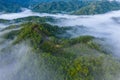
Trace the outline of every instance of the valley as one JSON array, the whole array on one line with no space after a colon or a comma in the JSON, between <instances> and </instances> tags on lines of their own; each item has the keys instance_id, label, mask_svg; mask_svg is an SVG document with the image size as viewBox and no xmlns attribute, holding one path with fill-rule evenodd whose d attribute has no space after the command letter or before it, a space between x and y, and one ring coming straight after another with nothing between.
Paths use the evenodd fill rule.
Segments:
<instances>
[{"instance_id":1,"label":"valley","mask_svg":"<svg viewBox=\"0 0 120 80\"><path fill-rule=\"evenodd\" d=\"M70 0L64 2L60 0L56 1L56 0L51 1L47 0L39 2L38 0L32 1L35 3L33 4L28 0L22 6L20 1L12 0L11 4L17 3L12 8L17 5L19 5L19 8L15 7L13 11L6 9L11 7L1 7L3 5L0 5L0 62L0 80L120 80L120 51L119 53L120 47L120 37L119 39L120 31L120 10L119 2L113 1L99 1L95 0L91 1L83 1L75 0L74 3ZM48 4L50 7L45 8ZM36 2L38 3L36 6ZM4 1L8 2L7 0Z\"/></svg>"}]
</instances>

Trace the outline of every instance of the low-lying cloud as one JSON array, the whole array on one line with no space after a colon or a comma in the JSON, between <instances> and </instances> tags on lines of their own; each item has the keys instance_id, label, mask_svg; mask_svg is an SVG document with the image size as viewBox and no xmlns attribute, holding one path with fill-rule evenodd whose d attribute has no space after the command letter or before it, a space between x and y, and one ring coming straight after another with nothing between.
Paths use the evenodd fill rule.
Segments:
<instances>
[{"instance_id":1,"label":"low-lying cloud","mask_svg":"<svg viewBox=\"0 0 120 80\"><path fill-rule=\"evenodd\" d=\"M53 75L48 72L50 71L46 69L44 62L42 58L41 59L39 54L39 56L33 52L30 46L25 42L19 43L21 44L12 45L12 42L15 40L8 40L3 38L2 36L6 33L10 32L10 31L14 30L13 28L12 30L2 31L0 33L0 80L49 80L47 79L51 74L51 76ZM47 78L46 76L47 74Z\"/></svg>"},{"instance_id":2,"label":"low-lying cloud","mask_svg":"<svg viewBox=\"0 0 120 80\"><path fill-rule=\"evenodd\" d=\"M47 16L55 18L58 22L52 24L54 24L60 26L64 26L68 27L69 26L73 27L73 30L68 32L71 33L73 36L74 37L82 35L80 34L85 35L91 35L97 37L106 39L107 43L109 43L112 47L114 49L112 49L116 55L120 55L120 51L119 53L120 47L120 37L119 39L120 31L120 11L115 11L104 14L96 15L83 15L79 16L75 15L59 14L55 14L41 13L36 13L26 9L25 11L18 13L12 13L4 14L0 15L0 19L5 19L10 20L20 18L31 16L38 16L43 17Z\"/></svg>"},{"instance_id":3,"label":"low-lying cloud","mask_svg":"<svg viewBox=\"0 0 120 80\"><path fill-rule=\"evenodd\" d=\"M57 25L62 26L71 26L76 28L75 34L72 36L76 36L77 34L77 36L81 35L81 34L82 28L78 27L75 26L81 26L85 28L87 30L82 33L82 34L91 35L97 37L106 39L108 43L112 46L113 49L112 50L117 56L120 55L120 51L119 53L120 47L120 37L119 39L120 31L119 33L120 29L120 22L119 24L120 18L120 11L116 11L112 12L104 14L99 15L87 16L78 16L80 17L70 19L70 18L61 19ZM115 19L116 18L118 19Z\"/></svg>"},{"instance_id":4,"label":"low-lying cloud","mask_svg":"<svg viewBox=\"0 0 120 80\"><path fill-rule=\"evenodd\" d=\"M0 29L6 28L7 26L8 25L2 24L0 24Z\"/></svg>"},{"instance_id":5,"label":"low-lying cloud","mask_svg":"<svg viewBox=\"0 0 120 80\"><path fill-rule=\"evenodd\" d=\"M54 18L58 21L55 23L51 23L60 26L71 27L74 29L68 32L74 37L76 37L82 35L91 35L100 38L104 38L106 43L108 43L112 48L111 50L113 51L115 55L120 56L120 51L119 53L120 47L120 37L119 39L120 31L120 11L114 11L109 13L98 15L92 15L88 16L84 15L78 16L74 15L58 14L37 13L36 13L29 10L25 10L25 11L18 13L14 13L2 14L0 15L0 19L4 19L9 20L26 17L31 16L41 16L39 17L49 16ZM0 65L3 65L1 66L0 67L0 79L3 80L48 80L46 76L46 75L50 75L48 71L44 67L44 65L40 68L36 63L37 60L34 61L34 59L37 59L35 53L34 55L28 54L32 52L31 51L30 47L24 43L19 44L14 46L11 46L11 42L13 41L6 40L1 37L4 33L9 32L9 29L8 31L0 32ZM7 27L6 25L2 24L0 24L0 28L4 28ZM32 72L34 74L29 74L33 76L31 76L27 75ZM39 59L38 61L40 61ZM40 70L37 70L38 69Z\"/></svg>"},{"instance_id":6,"label":"low-lying cloud","mask_svg":"<svg viewBox=\"0 0 120 80\"><path fill-rule=\"evenodd\" d=\"M26 9L25 11L18 13L12 13L4 14L0 15L0 19L5 19L10 20L20 18L31 16L38 16L43 17L47 16L55 18L58 22L52 24L54 24L60 26L64 26L69 27L67 26L72 26L74 31L69 31L69 33L71 33L74 37L79 36L82 34L83 35L90 35L101 38L105 38L108 42L113 48L114 53L117 55L119 55L120 54L119 49L120 51L120 37L119 39L120 31L120 11L115 11L104 14L96 15L83 15L79 16L75 15L59 14L55 14L41 13L37 13L33 12L30 10ZM78 26L80 27L77 27Z\"/></svg>"}]
</instances>

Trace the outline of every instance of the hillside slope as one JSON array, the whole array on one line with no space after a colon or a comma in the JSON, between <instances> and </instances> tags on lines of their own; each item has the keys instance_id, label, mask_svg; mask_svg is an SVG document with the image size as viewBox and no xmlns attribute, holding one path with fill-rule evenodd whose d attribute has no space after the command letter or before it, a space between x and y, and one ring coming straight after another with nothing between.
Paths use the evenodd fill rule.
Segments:
<instances>
[{"instance_id":1,"label":"hillside slope","mask_svg":"<svg viewBox=\"0 0 120 80\"><path fill-rule=\"evenodd\" d=\"M89 5L83 7L73 13L73 14L82 15L96 14L100 14L104 13L115 10L119 10L120 8L120 3L116 2L112 1L114 2L103 1L105 2L94 2Z\"/></svg>"},{"instance_id":2,"label":"hillside slope","mask_svg":"<svg viewBox=\"0 0 120 80\"><path fill-rule=\"evenodd\" d=\"M36 12L49 13L67 13L72 14L70 13L79 15L83 14L81 15L95 14L99 14L104 13L115 10L119 10L120 8L120 3L115 1L81 1L75 0L77 1L70 1L66 2L62 1L56 2L52 2L42 3L35 5L32 6L31 9Z\"/></svg>"},{"instance_id":3,"label":"hillside slope","mask_svg":"<svg viewBox=\"0 0 120 80\"><path fill-rule=\"evenodd\" d=\"M67 38L57 37L58 34L61 35L66 32L66 29L62 27L54 26L44 23L41 24L29 22L21 25L21 29L17 30L14 30L7 33L3 34L2 38L10 40L14 40L12 45L10 46L18 45L19 43L22 44L23 42L28 45L32 48L32 52L28 54L32 54L34 51L34 54L38 54L36 55L38 56L31 60L36 62L35 63L39 65L39 69L37 69L37 72L43 70L50 70L49 73L43 71L45 75L46 76L42 76L42 79L43 80L49 79L50 80L65 80L63 79L70 80L112 80L117 78L118 75L119 77L120 67L120 62L114 57L109 54L104 53L100 47L100 45L94 42L95 37L89 36L81 36L77 38L71 38L73 39ZM28 75L33 75L34 73L30 72L32 73L26 74L27 77L23 76L25 75L19 74L19 80L30 79L31 80L31 76ZM42 74L37 73L37 76L34 75L34 76L36 80L40 80L41 78L41 77L38 76ZM25 69L25 71L23 70L22 72L23 74L27 73ZM44 67L44 68L42 67L43 65ZM12 39L11 37L12 35Z\"/></svg>"},{"instance_id":4,"label":"hillside slope","mask_svg":"<svg viewBox=\"0 0 120 80\"><path fill-rule=\"evenodd\" d=\"M20 10L21 6L20 5L10 2L5 2L4 0L0 0L0 12L18 12L22 10Z\"/></svg>"}]
</instances>

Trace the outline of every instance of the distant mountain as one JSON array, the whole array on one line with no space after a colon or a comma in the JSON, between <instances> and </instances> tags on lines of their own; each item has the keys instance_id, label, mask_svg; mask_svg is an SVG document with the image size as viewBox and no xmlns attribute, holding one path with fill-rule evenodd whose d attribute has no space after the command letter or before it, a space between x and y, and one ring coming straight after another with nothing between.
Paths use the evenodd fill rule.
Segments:
<instances>
[{"instance_id":1,"label":"distant mountain","mask_svg":"<svg viewBox=\"0 0 120 80\"><path fill-rule=\"evenodd\" d=\"M45 12L50 13L55 13L66 12L70 12L75 11L81 8L90 4L90 2L88 1L81 1L76 0L72 1L64 2L66 1L61 1L55 2L57 1L53 2L55 1L51 2L42 3L35 5L34 4L31 8L33 11L38 12L43 12L47 13Z\"/></svg>"},{"instance_id":2,"label":"distant mountain","mask_svg":"<svg viewBox=\"0 0 120 80\"><path fill-rule=\"evenodd\" d=\"M7 12L17 12L22 11L20 9L21 7L28 8L31 6L31 7L36 5L39 4L44 3L48 2L46 3L50 2L55 1L55 2L62 1L64 0L0 0L0 12L4 12L2 11ZM65 1L69 1L71 0L67 0Z\"/></svg>"},{"instance_id":3,"label":"distant mountain","mask_svg":"<svg viewBox=\"0 0 120 80\"><path fill-rule=\"evenodd\" d=\"M31 8L33 11L37 12L52 13L64 13L62 12L66 13L70 13L80 15L84 14L82 15L94 14L98 14L105 13L109 11L118 10L120 9L120 3L115 1L110 1L104 0L100 1L92 0L94 1L90 0L92 1L84 0L85 1L73 0L75 1L70 1L64 2L66 1L61 1L55 2L57 1L53 2L55 1L52 2L40 3L36 5L32 5Z\"/></svg>"},{"instance_id":4,"label":"distant mountain","mask_svg":"<svg viewBox=\"0 0 120 80\"><path fill-rule=\"evenodd\" d=\"M110 2L108 1L100 1L98 2L93 2L90 4L81 8L73 13L73 14L82 15L96 14L106 13L107 12L115 10L119 10L120 8L120 3L115 1Z\"/></svg>"},{"instance_id":5,"label":"distant mountain","mask_svg":"<svg viewBox=\"0 0 120 80\"><path fill-rule=\"evenodd\" d=\"M21 6L17 4L13 3L9 1L10 2L3 1L5 0L0 0L0 12L17 12L21 11Z\"/></svg>"},{"instance_id":6,"label":"distant mountain","mask_svg":"<svg viewBox=\"0 0 120 80\"><path fill-rule=\"evenodd\" d=\"M96 14L106 13L106 12L114 10L119 10L120 8L120 2L113 1L103 0L99 1L101 0L97 1L99 0L0 0L0 12L17 12L21 11L21 9L22 7L31 9L32 10L35 12L46 13L65 13L74 14L81 15Z\"/></svg>"},{"instance_id":7,"label":"distant mountain","mask_svg":"<svg viewBox=\"0 0 120 80\"><path fill-rule=\"evenodd\" d=\"M18 5L26 7L29 6L31 0L2 0L6 3L9 3L18 4Z\"/></svg>"},{"instance_id":8,"label":"distant mountain","mask_svg":"<svg viewBox=\"0 0 120 80\"><path fill-rule=\"evenodd\" d=\"M49 2L57 2L62 1L66 2L71 1L77 1L75 0L1 0L7 3L10 3L8 2L17 4L27 7L30 5L42 3ZM95 0L76 0L79 1L97 1Z\"/></svg>"}]
</instances>

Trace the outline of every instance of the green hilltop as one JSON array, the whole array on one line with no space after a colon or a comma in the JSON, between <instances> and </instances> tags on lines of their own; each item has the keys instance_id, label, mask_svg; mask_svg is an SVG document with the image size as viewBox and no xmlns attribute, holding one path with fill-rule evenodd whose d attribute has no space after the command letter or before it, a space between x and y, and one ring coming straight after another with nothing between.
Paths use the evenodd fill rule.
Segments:
<instances>
[{"instance_id":1,"label":"green hilltop","mask_svg":"<svg viewBox=\"0 0 120 80\"><path fill-rule=\"evenodd\" d=\"M42 65L43 64L45 64L45 69L49 69L51 71L52 75L46 75L46 78L49 78L49 80L112 80L116 78L116 76L119 76L120 68L120 64L118 60L109 53L108 53L101 48L105 47L101 45L97 42L95 42L96 38L92 36L87 35L78 37L79 38L74 38L59 36L62 35L63 35L67 33L66 31L70 29L68 28L61 27L57 26L54 26L44 22L40 23L32 22L26 22L24 23L16 26L22 27L20 29L14 30L3 35L3 38L7 39L11 39L14 40L13 44L11 45L16 45L20 43L24 42L30 46L32 47L32 51L36 53L41 60L41 58L45 61L43 62L39 61L39 59L36 60ZM12 29L11 25L9 29L8 27L7 30ZM33 73L29 73L29 75L31 74Z\"/></svg>"}]
</instances>

